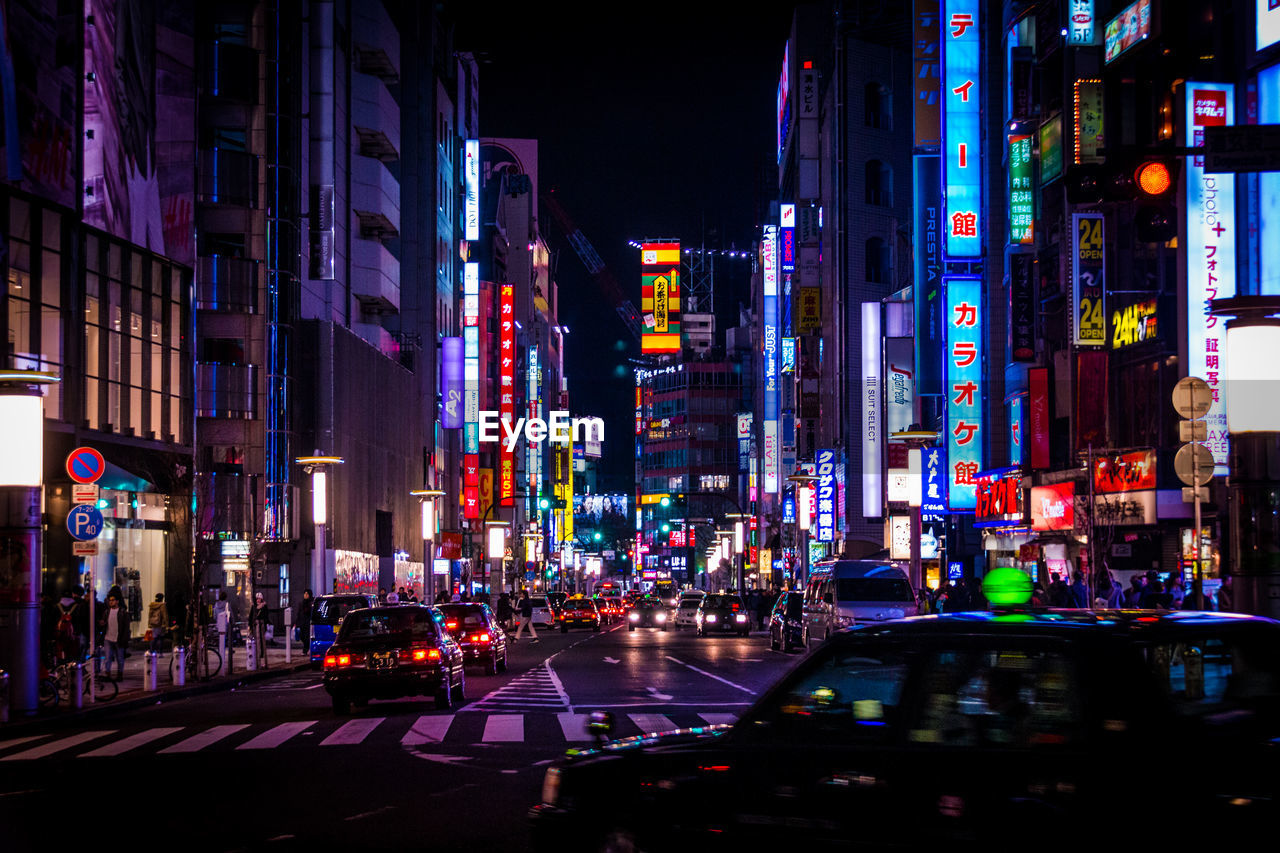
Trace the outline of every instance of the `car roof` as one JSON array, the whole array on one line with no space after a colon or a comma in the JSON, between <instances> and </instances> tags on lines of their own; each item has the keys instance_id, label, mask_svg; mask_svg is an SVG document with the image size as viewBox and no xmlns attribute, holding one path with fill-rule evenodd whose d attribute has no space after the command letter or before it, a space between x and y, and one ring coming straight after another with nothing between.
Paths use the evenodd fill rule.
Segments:
<instances>
[{"instance_id":1,"label":"car roof","mask_svg":"<svg viewBox=\"0 0 1280 853\"><path fill-rule=\"evenodd\" d=\"M1241 614L1197 611L1108 610L1078 610L1045 608L1002 611L977 611L912 617L844 629L835 635L854 639L874 635L884 637L973 636L1021 635L1063 639L1090 636L1144 636L1156 639L1163 635L1184 635L1189 631L1219 628L1234 629L1245 626L1262 627L1266 630L1280 630L1280 623L1267 618Z\"/></svg>"},{"instance_id":2,"label":"car roof","mask_svg":"<svg viewBox=\"0 0 1280 853\"><path fill-rule=\"evenodd\" d=\"M368 600L376 598L374 594L358 593L343 593L339 594L329 594L316 596L316 600L334 600L353 599Z\"/></svg>"}]
</instances>

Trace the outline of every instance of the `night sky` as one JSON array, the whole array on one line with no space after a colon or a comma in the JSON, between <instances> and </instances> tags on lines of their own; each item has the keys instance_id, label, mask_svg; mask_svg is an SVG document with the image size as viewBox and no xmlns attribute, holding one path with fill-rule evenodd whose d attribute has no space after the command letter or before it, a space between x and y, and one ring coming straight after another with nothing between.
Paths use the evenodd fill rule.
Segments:
<instances>
[{"instance_id":1,"label":"night sky","mask_svg":"<svg viewBox=\"0 0 1280 853\"><path fill-rule=\"evenodd\" d=\"M686 245L747 249L776 187L775 99L793 4L740 5L716 12L697 3L652 3L581 15L585 7L569 3L562 13L553 4L508 6L471 2L461 8L455 48L475 53L480 63L480 124L482 137L538 138L540 194L555 189L562 205L597 250L633 303L640 308L639 253L626 242L652 237L677 237ZM560 287L561 322L570 328L566 355L572 410L606 418L602 491L633 490L632 367L640 349L546 212L540 211L542 230L557 253L555 275ZM749 261L716 261L717 336L748 298ZM617 16L620 9L635 10L629 20Z\"/></svg>"}]
</instances>

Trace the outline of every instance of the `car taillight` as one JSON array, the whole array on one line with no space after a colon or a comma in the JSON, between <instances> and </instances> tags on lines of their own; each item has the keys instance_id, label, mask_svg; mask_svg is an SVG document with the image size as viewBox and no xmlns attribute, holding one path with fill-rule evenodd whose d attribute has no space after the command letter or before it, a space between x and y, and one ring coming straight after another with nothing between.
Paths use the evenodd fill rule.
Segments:
<instances>
[{"instance_id":1,"label":"car taillight","mask_svg":"<svg viewBox=\"0 0 1280 853\"><path fill-rule=\"evenodd\" d=\"M335 668L338 664L338 656L330 655L325 656L323 666L326 668Z\"/></svg>"},{"instance_id":2,"label":"car taillight","mask_svg":"<svg viewBox=\"0 0 1280 853\"><path fill-rule=\"evenodd\" d=\"M732 605L732 611L736 613L739 609L739 604L735 603L733 604Z\"/></svg>"},{"instance_id":3,"label":"car taillight","mask_svg":"<svg viewBox=\"0 0 1280 853\"><path fill-rule=\"evenodd\" d=\"M454 621L446 621L446 628L451 631L456 629L458 626L458 622Z\"/></svg>"},{"instance_id":4,"label":"car taillight","mask_svg":"<svg viewBox=\"0 0 1280 853\"><path fill-rule=\"evenodd\" d=\"M472 642L487 643L491 640L490 634L487 633L471 634L468 641Z\"/></svg>"},{"instance_id":5,"label":"car taillight","mask_svg":"<svg viewBox=\"0 0 1280 853\"><path fill-rule=\"evenodd\" d=\"M352 655L348 653L338 653L334 654L327 654L324 659L324 667L329 668L343 667L350 666L352 662ZM361 656L356 656L357 662Z\"/></svg>"}]
</instances>

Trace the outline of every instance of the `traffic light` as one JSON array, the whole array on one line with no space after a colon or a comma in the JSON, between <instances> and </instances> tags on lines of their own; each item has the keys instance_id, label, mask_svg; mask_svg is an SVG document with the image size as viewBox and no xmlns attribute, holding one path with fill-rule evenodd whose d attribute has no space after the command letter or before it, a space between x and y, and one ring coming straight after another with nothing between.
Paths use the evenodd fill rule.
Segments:
<instances>
[{"instance_id":1,"label":"traffic light","mask_svg":"<svg viewBox=\"0 0 1280 853\"><path fill-rule=\"evenodd\" d=\"M593 532L593 540L597 542L602 541L602 534L598 531Z\"/></svg>"},{"instance_id":2,"label":"traffic light","mask_svg":"<svg viewBox=\"0 0 1280 853\"><path fill-rule=\"evenodd\" d=\"M669 523L662 523L661 529L663 533L669 533L671 528Z\"/></svg>"},{"instance_id":3,"label":"traffic light","mask_svg":"<svg viewBox=\"0 0 1280 853\"><path fill-rule=\"evenodd\" d=\"M551 501L548 497L543 497L539 499L539 508L542 510L547 510L551 508Z\"/></svg>"},{"instance_id":4,"label":"traffic light","mask_svg":"<svg viewBox=\"0 0 1280 853\"><path fill-rule=\"evenodd\" d=\"M1177 179L1182 165L1179 157L1148 157L1141 160L1134 171L1134 175L1138 204L1134 214L1135 237L1139 242L1162 243L1173 239L1177 236L1178 209L1176 203Z\"/></svg>"},{"instance_id":5,"label":"traffic light","mask_svg":"<svg viewBox=\"0 0 1280 853\"><path fill-rule=\"evenodd\" d=\"M660 500L660 506L664 508L668 508L671 504L671 499L667 496L663 496Z\"/></svg>"}]
</instances>

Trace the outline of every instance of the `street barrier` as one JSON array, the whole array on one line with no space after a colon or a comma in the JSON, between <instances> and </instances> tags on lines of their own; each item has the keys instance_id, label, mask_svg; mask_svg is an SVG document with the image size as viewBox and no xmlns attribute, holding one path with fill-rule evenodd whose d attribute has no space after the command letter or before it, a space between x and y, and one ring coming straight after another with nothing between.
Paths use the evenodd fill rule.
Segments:
<instances>
[{"instance_id":1,"label":"street barrier","mask_svg":"<svg viewBox=\"0 0 1280 853\"><path fill-rule=\"evenodd\" d=\"M71 669L71 704L74 709L79 709L83 707L84 689L84 672L83 665L79 663L74 663Z\"/></svg>"},{"instance_id":2,"label":"street barrier","mask_svg":"<svg viewBox=\"0 0 1280 853\"><path fill-rule=\"evenodd\" d=\"M186 678L185 663L187 650L185 646L175 645L173 651L174 659L172 663L174 672L174 683L178 686L184 686Z\"/></svg>"},{"instance_id":3,"label":"street barrier","mask_svg":"<svg viewBox=\"0 0 1280 853\"><path fill-rule=\"evenodd\" d=\"M258 651L256 637L250 636L245 640L246 648L246 669L250 671L255 671L258 667Z\"/></svg>"},{"instance_id":4,"label":"street barrier","mask_svg":"<svg viewBox=\"0 0 1280 853\"><path fill-rule=\"evenodd\" d=\"M144 654L144 679L145 677L144 689L150 692L158 691L158 668L160 657L159 653L149 651Z\"/></svg>"}]
</instances>

